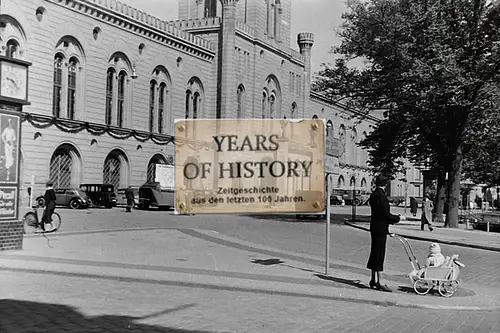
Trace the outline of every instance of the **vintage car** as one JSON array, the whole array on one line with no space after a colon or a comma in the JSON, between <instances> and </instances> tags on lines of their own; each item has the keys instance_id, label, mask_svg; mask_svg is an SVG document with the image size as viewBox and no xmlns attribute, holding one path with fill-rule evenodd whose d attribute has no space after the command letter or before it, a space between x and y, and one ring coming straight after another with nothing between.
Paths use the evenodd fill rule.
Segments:
<instances>
[{"instance_id":1,"label":"vintage car","mask_svg":"<svg viewBox=\"0 0 500 333\"><path fill-rule=\"evenodd\" d=\"M75 188L58 188L54 189L56 196L56 206L67 206L73 209L83 208L87 208L89 206L90 202L89 198L86 195L86 193L79 189ZM36 202L39 206L44 207L45 205L45 200L43 195L36 197Z\"/></svg>"},{"instance_id":2,"label":"vintage car","mask_svg":"<svg viewBox=\"0 0 500 333\"><path fill-rule=\"evenodd\" d=\"M114 189L114 185L110 184L81 184L80 189L84 191L90 200L91 206L98 207L103 206L107 208L111 208L115 206L117 201L116 196Z\"/></svg>"},{"instance_id":3,"label":"vintage car","mask_svg":"<svg viewBox=\"0 0 500 333\"><path fill-rule=\"evenodd\" d=\"M151 207L156 207L159 209L164 210L169 209L174 207L175 197L175 190L170 188L161 188L160 183L158 182L148 182L139 187L139 203L138 208L147 210Z\"/></svg>"},{"instance_id":4,"label":"vintage car","mask_svg":"<svg viewBox=\"0 0 500 333\"><path fill-rule=\"evenodd\" d=\"M119 206L126 206L127 202L125 194L127 188L120 188L117 190L116 205ZM132 186L132 189L134 193L134 207L138 207L139 205L139 186Z\"/></svg>"}]
</instances>

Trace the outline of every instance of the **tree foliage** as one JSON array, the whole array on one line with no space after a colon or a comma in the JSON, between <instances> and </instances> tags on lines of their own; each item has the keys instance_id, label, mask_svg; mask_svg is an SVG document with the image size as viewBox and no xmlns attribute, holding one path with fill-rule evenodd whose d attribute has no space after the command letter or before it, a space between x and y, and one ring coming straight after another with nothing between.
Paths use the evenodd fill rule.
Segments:
<instances>
[{"instance_id":1,"label":"tree foliage","mask_svg":"<svg viewBox=\"0 0 500 333\"><path fill-rule=\"evenodd\" d=\"M401 170L400 158L408 158L418 166L429 162L438 170L449 173L447 193L450 210L446 223L457 227L459 189L464 158L468 155L482 130L492 104L492 91L491 86L498 83L500 68L500 14L498 2L481 0L351 0L347 2L350 11L343 15L344 22L340 35L342 42L334 51L340 56L332 66L325 66L320 72L316 87L332 98L345 97L351 106L367 112L384 109L388 117L381 121L361 144L370 151L370 164L380 171L393 173ZM361 57L367 60L366 68L353 68L349 66L350 60Z\"/></svg>"}]
</instances>

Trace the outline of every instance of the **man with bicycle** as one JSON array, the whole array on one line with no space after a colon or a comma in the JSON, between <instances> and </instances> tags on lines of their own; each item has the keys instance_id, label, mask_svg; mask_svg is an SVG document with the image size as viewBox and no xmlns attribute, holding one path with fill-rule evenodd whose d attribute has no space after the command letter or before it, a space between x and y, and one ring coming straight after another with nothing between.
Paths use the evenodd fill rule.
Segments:
<instances>
[{"instance_id":1,"label":"man with bicycle","mask_svg":"<svg viewBox=\"0 0 500 333\"><path fill-rule=\"evenodd\" d=\"M50 224L52 221L52 214L54 213L56 204L56 196L55 192L53 188L53 183L49 181L49 182L46 183L46 190L44 195L45 205L45 209L41 220L40 227L44 232L45 230L45 224Z\"/></svg>"}]
</instances>

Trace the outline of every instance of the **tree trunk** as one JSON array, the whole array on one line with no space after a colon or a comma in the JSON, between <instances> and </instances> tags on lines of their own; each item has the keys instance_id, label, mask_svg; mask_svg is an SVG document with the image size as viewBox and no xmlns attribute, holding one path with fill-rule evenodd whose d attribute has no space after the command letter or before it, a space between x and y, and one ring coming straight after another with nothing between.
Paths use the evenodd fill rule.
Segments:
<instances>
[{"instance_id":1,"label":"tree trunk","mask_svg":"<svg viewBox=\"0 0 500 333\"><path fill-rule=\"evenodd\" d=\"M446 183L445 174L442 172L438 172L436 196L436 212L435 221L443 223L444 221L443 213L445 200L446 198Z\"/></svg>"},{"instance_id":2,"label":"tree trunk","mask_svg":"<svg viewBox=\"0 0 500 333\"><path fill-rule=\"evenodd\" d=\"M452 228L458 228L459 196L460 198L460 186L462 167L463 158L462 151L461 147L459 147L452 163L452 169L448 176L447 189L447 197L448 209L446 217L445 226Z\"/></svg>"}]
</instances>

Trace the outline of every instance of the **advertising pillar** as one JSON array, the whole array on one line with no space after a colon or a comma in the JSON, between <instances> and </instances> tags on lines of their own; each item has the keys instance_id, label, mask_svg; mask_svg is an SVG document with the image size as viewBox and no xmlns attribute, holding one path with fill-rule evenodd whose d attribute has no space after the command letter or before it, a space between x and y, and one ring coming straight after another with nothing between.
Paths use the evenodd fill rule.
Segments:
<instances>
[{"instance_id":1,"label":"advertising pillar","mask_svg":"<svg viewBox=\"0 0 500 333\"><path fill-rule=\"evenodd\" d=\"M21 124L23 106L29 104L27 100L28 92L28 69L31 63L16 59L0 56L0 251L22 249L23 233L23 221L19 214L19 202L20 170Z\"/></svg>"}]
</instances>

